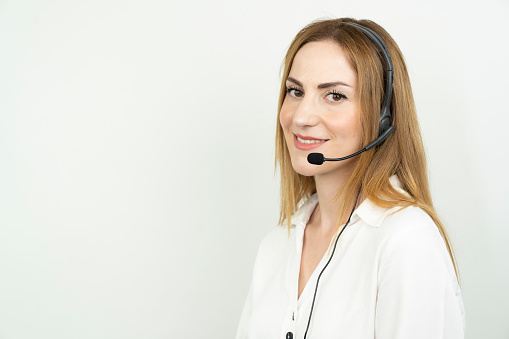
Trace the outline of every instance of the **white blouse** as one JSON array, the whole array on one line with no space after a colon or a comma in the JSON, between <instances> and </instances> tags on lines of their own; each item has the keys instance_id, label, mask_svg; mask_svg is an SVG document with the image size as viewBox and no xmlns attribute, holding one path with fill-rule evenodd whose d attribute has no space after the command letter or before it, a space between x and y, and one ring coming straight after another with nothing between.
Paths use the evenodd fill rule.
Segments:
<instances>
[{"instance_id":1,"label":"white blouse","mask_svg":"<svg viewBox=\"0 0 509 339\"><path fill-rule=\"evenodd\" d=\"M464 338L465 326L465 315L461 292L448 251L436 225L426 213L415 207L383 209L366 199L353 213L350 223L342 233L332 260L320 279L307 339L347 338L352 339L439 339ZM266 236L260 245L255 263L251 285L238 328L237 339L269 339L273 338L302 339L307 326L317 278L328 259L329 251L323 256L298 299L298 282L304 232L307 223L318 201L316 193L293 214L290 234L285 226L277 226Z\"/></svg>"}]
</instances>

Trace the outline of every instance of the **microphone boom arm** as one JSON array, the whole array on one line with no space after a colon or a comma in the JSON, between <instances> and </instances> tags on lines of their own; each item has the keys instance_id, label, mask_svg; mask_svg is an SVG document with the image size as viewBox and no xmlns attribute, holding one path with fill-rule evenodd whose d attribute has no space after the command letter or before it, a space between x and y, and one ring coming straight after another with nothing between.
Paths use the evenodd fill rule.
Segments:
<instances>
[{"instance_id":1,"label":"microphone boom arm","mask_svg":"<svg viewBox=\"0 0 509 339\"><path fill-rule=\"evenodd\" d=\"M323 153L310 153L307 158L309 163L316 165L321 165L325 161L341 161L346 160L362 153L374 147L382 142L394 131L395 127L393 125L389 128L376 139L372 142L362 149L354 153L344 157L338 158L324 158Z\"/></svg>"}]
</instances>

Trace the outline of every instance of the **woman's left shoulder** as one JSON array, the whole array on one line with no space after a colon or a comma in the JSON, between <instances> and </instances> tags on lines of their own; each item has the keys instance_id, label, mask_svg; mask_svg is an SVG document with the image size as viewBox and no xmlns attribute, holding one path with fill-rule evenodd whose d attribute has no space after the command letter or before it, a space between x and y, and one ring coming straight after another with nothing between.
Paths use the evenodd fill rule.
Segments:
<instances>
[{"instance_id":1,"label":"woman's left shoulder","mask_svg":"<svg viewBox=\"0 0 509 339\"><path fill-rule=\"evenodd\" d=\"M386 258L390 257L394 259L400 257L396 260L414 260L419 259L444 263L448 270L452 269L450 257L444 240L438 227L430 216L420 208L413 206L400 209L396 209L387 215L378 229L379 233L377 237L379 242L380 255Z\"/></svg>"},{"instance_id":2,"label":"woman's left shoulder","mask_svg":"<svg viewBox=\"0 0 509 339\"><path fill-rule=\"evenodd\" d=\"M454 336L462 339L465 328L465 312L460 289L452 260L438 227L430 216L420 208L411 206L388 214L378 228L380 241L378 249L377 272L377 322L378 332L394 333L394 326L398 326L402 323L394 315L404 315L408 333L421 326L421 333L427 337L438 337L438 335L428 335L432 329L441 336L445 333L458 333Z\"/></svg>"},{"instance_id":3,"label":"woman's left shoulder","mask_svg":"<svg viewBox=\"0 0 509 339\"><path fill-rule=\"evenodd\" d=\"M380 226L382 232L392 236L402 236L404 233L411 237L413 236L418 237L430 237L434 238L441 235L440 234L437 226L430 216L426 212L419 208L414 206L410 206L403 208L394 208L384 219Z\"/></svg>"},{"instance_id":4,"label":"woman's left shoulder","mask_svg":"<svg viewBox=\"0 0 509 339\"><path fill-rule=\"evenodd\" d=\"M413 263L419 262L421 269L426 261L436 270L437 265L442 266L444 270L453 275L454 269L445 242L440 232L438 227L427 213L418 207L410 206L391 213L385 218L380 227L382 241L381 252L382 257L391 261Z\"/></svg>"}]
</instances>

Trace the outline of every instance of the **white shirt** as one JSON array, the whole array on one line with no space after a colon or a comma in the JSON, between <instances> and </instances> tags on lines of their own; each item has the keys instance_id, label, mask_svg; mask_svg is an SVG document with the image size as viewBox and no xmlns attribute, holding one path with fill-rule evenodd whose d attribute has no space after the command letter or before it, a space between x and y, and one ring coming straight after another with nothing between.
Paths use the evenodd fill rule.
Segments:
<instances>
[{"instance_id":1,"label":"white shirt","mask_svg":"<svg viewBox=\"0 0 509 339\"><path fill-rule=\"evenodd\" d=\"M448 251L436 225L424 211L415 207L383 209L366 199L353 213L350 223L340 236L334 256L320 279L307 339L347 338L352 339L450 339L464 338L465 318L462 296ZM251 285L238 328L237 339L303 338L306 328L318 275L328 260L329 251L323 256L298 299L298 282L304 232L307 223L318 201L316 193L299 208L292 218L290 235L286 226L279 226L270 231L260 245L255 263Z\"/></svg>"}]
</instances>

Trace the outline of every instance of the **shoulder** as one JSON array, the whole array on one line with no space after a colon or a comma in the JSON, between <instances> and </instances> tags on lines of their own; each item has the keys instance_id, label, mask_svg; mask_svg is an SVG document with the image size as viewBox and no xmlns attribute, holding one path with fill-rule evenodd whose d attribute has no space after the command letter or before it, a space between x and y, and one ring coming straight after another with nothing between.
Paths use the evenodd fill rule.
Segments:
<instances>
[{"instance_id":1,"label":"shoulder","mask_svg":"<svg viewBox=\"0 0 509 339\"><path fill-rule=\"evenodd\" d=\"M289 230L284 226L275 226L265 235L260 244L258 250L257 257L257 261L261 261L272 260L276 257L280 256L287 251L290 244L290 240L293 236L294 230L294 226Z\"/></svg>"},{"instance_id":2,"label":"shoulder","mask_svg":"<svg viewBox=\"0 0 509 339\"><path fill-rule=\"evenodd\" d=\"M358 216L368 224L379 230L376 233L390 237L409 232L411 233L426 232L436 233L438 230L437 226L428 214L420 208L415 206L409 206L405 207L397 206L387 208L378 205L370 199L366 199L359 207L357 211ZM405 196L409 194L404 191L398 178L395 175L390 178L390 182L391 186Z\"/></svg>"},{"instance_id":3,"label":"shoulder","mask_svg":"<svg viewBox=\"0 0 509 339\"><path fill-rule=\"evenodd\" d=\"M253 269L253 282L257 287L262 286L276 274L283 267L288 257L292 252L295 242L291 240L295 238L292 231L288 234L288 228L283 226L276 226L268 232L259 245Z\"/></svg>"},{"instance_id":4,"label":"shoulder","mask_svg":"<svg viewBox=\"0 0 509 339\"><path fill-rule=\"evenodd\" d=\"M294 226L288 232L288 228L284 226L275 226L264 236L258 247L258 252L256 258L257 263L261 262L272 261L276 258L281 256L288 251L289 246L292 244L291 239L294 238Z\"/></svg>"},{"instance_id":5,"label":"shoulder","mask_svg":"<svg viewBox=\"0 0 509 339\"><path fill-rule=\"evenodd\" d=\"M437 226L428 214L418 207L410 206L405 208L392 210L384 219L380 226L380 230L391 243L396 243L405 240L419 240L420 243L424 243L433 244L442 239L439 230Z\"/></svg>"},{"instance_id":6,"label":"shoulder","mask_svg":"<svg viewBox=\"0 0 509 339\"><path fill-rule=\"evenodd\" d=\"M296 233L300 233L305 227L313 210L318 202L318 198L316 194L313 194L312 196L305 198L299 202L299 206L296 212L291 217L291 227L287 228L286 219L282 226L280 225L273 227L263 239L260 244L258 251L257 260L269 259L272 260L281 256L286 257L289 253L295 249L296 243Z\"/></svg>"},{"instance_id":7,"label":"shoulder","mask_svg":"<svg viewBox=\"0 0 509 339\"><path fill-rule=\"evenodd\" d=\"M383 238L379 264L381 268L388 268L392 271L402 275L406 272L415 276L428 275L436 277L439 275L446 279L455 280L454 267L445 242L437 226L428 214L419 208L411 206L400 210L387 216L380 227L381 237ZM394 271L396 267L400 268Z\"/></svg>"},{"instance_id":8,"label":"shoulder","mask_svg":"<svg viewBox=\"0 0 509 339\"><path fill-rule=\"evenodd\" d=\"M377 314L376 325L378 333L382 336L394 334L397 326L408 334L420 327L421 337L434 337L445 332L464 333L464 310L461 292L449 252L437 226L426 212L416 207L407 207L389 215L385 218L378 229L380 244L377 261L376 279L377 283Z\"/></svg>"},{"instance_id":9,"label":"shoulder","mask_svg":"<svg viewBox=\"0 0 509 339\"><path fill-rule=\"evenodd\" d=\"M366 229L371 236L371 239L383 247L389 243L393 243L402 238L414 238L424 240L431 240L435 241L441 237L437 226L428 214L418 207L413 206L409 206L405 208L398 207L388 208L384 208L374 205L372 202L368 201L359 208L358 216L364 221L366 226L369 225Z\"/></svg>"},{"instance_id":10,"label":"shoulder","mask_svg":"<svg viewBox=\"0 0 509 339\"><path fill-rule=\"evenodd\" d=\"M380 227L384 232L394 235L401 235L404 233L424 233L429 234L434 233L439 230L436 225L429 215L420 208L413 206L409 206L405 208L394 208L389 211L383 221Z\"/></svg>"},{"instance_id":11,"label":"shoulder","mask_svg":"<svg viewBox=\"0 0 509 339\"><path fill-rule=\"evenodd\" d=\"M275 245L280 245L281 240L286 240L294 230L294 227L291 227L290 230L284 225L278 225L271 228L264 237L260 243L260 247L267 247L269 248Z\"/></svg>"}]
</instances>

